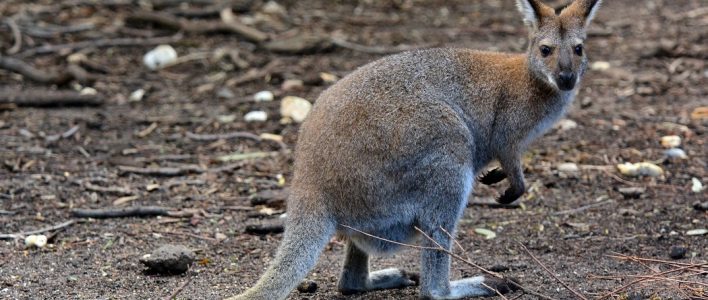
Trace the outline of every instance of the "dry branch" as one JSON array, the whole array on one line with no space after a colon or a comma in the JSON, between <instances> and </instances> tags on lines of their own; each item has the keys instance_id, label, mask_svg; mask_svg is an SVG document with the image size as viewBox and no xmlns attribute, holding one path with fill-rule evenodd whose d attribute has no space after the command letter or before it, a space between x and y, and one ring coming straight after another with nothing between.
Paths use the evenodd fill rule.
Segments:
<instances>
[{"instance_id":1,"label":"dry branch","mask_svg":"<svg viewBox=\"0 0 708 300\"><path fill-rule=\"evenodd\" d=\"M73 91L55 90L27 90L23 91L15 90L4 90L0 92L0 104L13 104L19 107L42 107L81 106L99 106L104 103L101 99L99 95L82 94Z\"/></svg>"},{"instance_id":2,"label":"dry branch","mask_svg":"<svg viewBox=\"0 0 708 300\"><path fill-rule=\"evenodd\" d=\"M151 23L169 29L199 35L213 33L230 33L237 34L253 42L262 42L268 39L268 35L258 30L235 21L227 23L223 22L192 21L175 17L173 15L162 13L141 11L133 14L126 18L126 23L136 22Z\"/></svg>"},{"instance_id":3,"label":"dry branch","mask_svg":"<svg viewBox=\"0 0 708 300\"><path fill-rule=\"evenodd\" d=\"M47 70L39 70L19 59L0 55L0 68L21 74L26 78L39 83L48 84L56 84L60 85L66 83L72 79L72 75L66 72L60 73L51 72Z\"/></svg>"},{"instance_id":4,"label":"dry branch","mask_svg":"<svg viewBox=\"0 0 708 300\"><path fill-rule=\"evenodd\" d=\"M72 216L78 218L93 218L97 219L110 218L137 217L167 216L172 217L190 217L195 214L192 210L175 211L165 207L147 206L137 206L139 207L134 207L115 209L73 209L71 212Z\"/></svg>"},{"instance_id":5,"label":"dry branch","mask_svg":"<svg viewBox=\"0 0 708 300\"><path fill-rule=\"evenodd\" d=\"M77 50L87 48L123 47L146 46L174 43L182 39L182 34L177 34L172 36L166 37L140 38L127 38L105 39L92 40L72 43L42 46L24 51L19 54L22 57L26 57L39 54L45 54L63 51L71 52Z\"/></svg>"},{"instance_id":6,"label":"dry branch","mask_svg":"<svg viewBox=\"0 0 708 300\"><path fill-rule=\"evenodd\" d=\"M0 240L7 239L14 239L21 238L25 236L30 235L47 232L50 231L55 231L72 225L77 222L75 220L71 220L56 225L37 230L10 234L0 234Z\"/></svg>"},{"instance_id":7,"label":"dry branch","mask_svg":"<svg viewBox=\"0 0 708 300\"><path fill-rule=\"evenodd\" d=\"M9 54L14 54L18 52L21 48L22 44L22 34L19 27L13 18L7 18L6 23L11 29L13 35L14 41L14 43L12 47L7 50L8 55Z\"/></svg>"},{"instance_id":8,"label":"dry branch","mask_svg":"<svg viewBox=\"0 0 708 300\"><path fill-rule=\"evenodd\" d=\"M123 174L130 173L143 175L158 176L179 176L194 173L201 173L205 171L200 168L192 167L158 167L144 168L128 166L118 166L119 171Z\"/></svg>"},{"instance_id":9,"label":"dry branch","mask_svg":"<svg viewBox=\"0 0 708 300\"><path fill-rule=\"evenodd\" d=\"M185 136L190 139L200 141L212 141L224 139L224 140L240 138L250 139L260 141L261 139L259 136L248 132L236 132L221 134L197 134L190 132L186 132Z\"/></svg>"}]
</instances>

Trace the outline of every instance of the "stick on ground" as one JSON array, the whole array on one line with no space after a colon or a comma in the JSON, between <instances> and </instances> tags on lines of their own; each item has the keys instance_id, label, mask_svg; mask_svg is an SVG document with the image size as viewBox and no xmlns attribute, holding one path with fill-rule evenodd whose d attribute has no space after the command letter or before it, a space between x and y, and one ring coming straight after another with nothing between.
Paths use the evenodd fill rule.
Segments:
<instances>
[{"instance_id":1,"label":"stick on ground","mask_svg":"<svg viewBox=\"0 0 708 300\"><path fill-rule=\"evenodd\" d=\"M55 231L72 225L77 222L75 220L71 220L56 225L37 230L10 234L0 234L0 240L7 239L14 239L21 238L25 236L30 235L47 232L50 231Z\"/></svg>"},{"instance_id":2,"label":"stick on ground","mask_svg":"<svg viewBox=\"0 0 708 300\"><path fill-rule=\"evenodd\" d=\"M101 106L104 102L99 95L81 94L77 92L65 90L24 90L22 91L11 89L0 90L0 104L12 104L21 107L69 107L92 106Z\"/></svg>"}]
</instances>

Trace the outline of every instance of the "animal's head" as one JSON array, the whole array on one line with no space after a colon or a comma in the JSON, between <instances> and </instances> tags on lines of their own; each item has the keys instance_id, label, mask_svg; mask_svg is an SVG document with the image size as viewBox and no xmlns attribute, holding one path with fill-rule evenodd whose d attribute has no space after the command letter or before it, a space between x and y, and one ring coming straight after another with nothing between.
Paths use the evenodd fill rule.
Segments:
<instances>
[{"instance_id":1,"label":"animal's head","mask_svg":"<svg viewBox=\"0 0 708 300\"><path fill-rule=\"evenodd\" d=\"M517 6L523 15L524 21L530 29L530 42L528 52L530 68L533 73L542 80L548 82L551 86L564 91L572 90L580 80L587 67L587 58L584 44L586 37L586 30L601 4L602 0L576 0L563 8L555 9L546 5L539 0L516 0Z\"/></svg>"}]
</instances>

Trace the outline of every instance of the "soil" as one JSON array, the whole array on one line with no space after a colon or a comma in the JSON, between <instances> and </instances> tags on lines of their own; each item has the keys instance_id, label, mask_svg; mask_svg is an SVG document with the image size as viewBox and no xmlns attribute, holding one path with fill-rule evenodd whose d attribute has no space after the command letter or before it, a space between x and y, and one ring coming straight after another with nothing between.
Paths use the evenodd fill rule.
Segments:
<instances>
[{"instance_id":1,"label":"soil","mask_svg":"<svg viewBox=\"0 0 708 300\"><path fill-rule=\"evenodd\" d=\"M142 56L156 45L103 48L92 47L42 54L22 55L24 51L44 45L89 41L103 38L173 36L174 30L147 22L124 22L129 14L150 9L173 14L210 8L210 1L196 1L191 6L170 1L39 1L33 4L12 0L0 2L0 15L15 18L24 40L16 56L39 69L62 73L71 54L82 53L89 62L81 65L96 77L88 83L71 82L53 86L35 82L10 71L0 70L3 93L94 88L105 104L97 107L78 106L41 108L5 105L0 108L0 233L15 233L44 228L73 219L71 209L160 206L187 213L187 217L174 216L82 219L62 229L48 232L49 244L43 248L25 248L23 238L0 240L0 299L164 299L176 293L178 299L218 299L238 293L254 283L272 259L283 234L246 234L247 225L277 224L284 208L279 200L253 207L249 197L258 192L287 189L292 173L292 153L297 137L298 123L281 123L279 109L281 96L292 95L313 101L329 84L318 79L321 72L342 77L361 65L385 55L335 46L295 50L296 54L265 50L264 46L235 34L186 32L172 45L180 55L207 54L155 72L142 66ZM593 62L609 62L610 69L590 69L567 118L577 123L575 128L553 129L533 144L524 162L528 190L515 210L470 205L460 223L457 239L466 251L455 251L484 267L500 266L508 268L502 274L516 278L525 286L556 299L576 298L521 249L521 243L566 284L591 299L602 296L655 269L663 271L673 266L666 263L620 259L609 255L623 255L689 264L705 263L708 259L708 236L686 234L690 230L708 228L707 212L692 206L707 199L707 191L692 192L692 177L708 185L707 119L691 112L708 105L708 17L705 0L649 1L606 1L590 29L586 49ZM277 40L312 35L334 35L357 44L392 50L398 45L431 45L515 52L525 51L527 34L513 1L413 0L356 1L288 0L276 7L260 1L234 1L236 18ZM335 290L343 254L343 243L332 240L307 278L318 285L315 293L292 292L289 299L417 299L417 287L344 297ZM708 282L704 267L703 274L680 277L691 284L663 279L634 284L613 294L612 298L706 299ZM196 252L196 262L186 274L174 276L147 275L138 259L165 244L183 244ZM660 177L628 177L617 172L616 163L655 161L665 171ZM392 256L372 260L372 269L396 266L415 271L419 269L417 249L409 249ZM186 134L223 134L233 132L268 133L282 136L284 146L276 142L244 138L197 140ZM678 134L688 158L665 160L660 137ZM119 167L178 167L178 176L130 173ZM495 198L505 185L476 187L471 202ZM5 54L15 41L7 23L0 25L0 50ZM225 154L267 152L265 157L229 162L217 159ZM454 259L451 273L454 278L480 273L474 268ZM253 110L265 110L270 118L265 122L244 122L243 115ZM277 93L275 102L253 102L252 95L265 89ZM216 50L236 50L241 60L212 57ZM669 258L672 246L687 247L686 257L674 261ZM304 80L302 88L281 89L284 80ZM248 82L228 82L255 70L263 71ZM579 172L558 171L561 163L576 163ZM493 230L497 237L488 239L474 231L478 228ZM533 295L514 292L508 299L537 299ZM146 90L143 99L131 101L130 94L139 89ZM200 16L200 21L219 21L218 12ZM68 30L68 25L93 24L82 30ZM625 197L620 188L641 187Z\"/></svg>"}]
</instances>

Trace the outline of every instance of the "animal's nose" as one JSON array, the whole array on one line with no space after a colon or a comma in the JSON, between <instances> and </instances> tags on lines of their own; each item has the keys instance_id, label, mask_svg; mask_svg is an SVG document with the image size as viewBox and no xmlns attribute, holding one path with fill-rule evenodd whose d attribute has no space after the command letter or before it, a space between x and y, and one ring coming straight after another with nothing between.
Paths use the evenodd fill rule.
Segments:
<instances>
[{"instance_id":1,"label":"animal's nose","mask_svg":"<svg viewBox=\"0 0 708 300\"><path fill-rule=\"evenodd\" d=\"M569 90L573 89L574 85L575 85L576 77L574 72L565 71L561 71L559 75L559 88L563 90Z\"/></svg>"}]
</instances>

